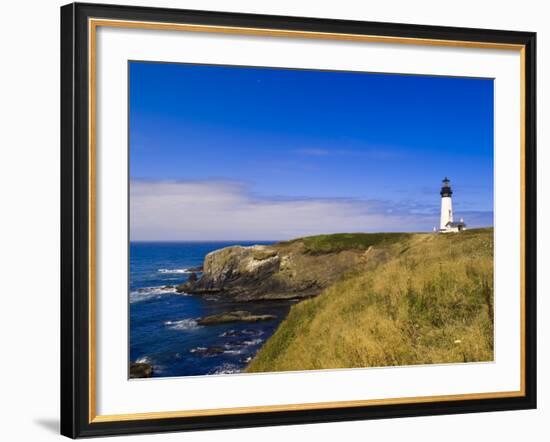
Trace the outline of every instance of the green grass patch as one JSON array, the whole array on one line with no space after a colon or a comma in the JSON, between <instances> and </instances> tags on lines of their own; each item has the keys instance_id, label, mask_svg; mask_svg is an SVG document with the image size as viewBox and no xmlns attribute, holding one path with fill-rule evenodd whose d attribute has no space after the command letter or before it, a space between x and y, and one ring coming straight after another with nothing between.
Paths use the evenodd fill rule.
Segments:
<instances>
[{"instance_id":1,"label":"green grass patch","mask_svg":"<svg viewBox=\"0 0 550 442\"><path fill-rule=\"evenodd\" d=\"M306 253L317 254L332 253L347 250L365 250L372 246L379 246L392 244L401 241L413 235L409 233L348 233L328 234L306 237L287 242L287 244L299 242L303 243Z\"/></svg>"}]
</instances>

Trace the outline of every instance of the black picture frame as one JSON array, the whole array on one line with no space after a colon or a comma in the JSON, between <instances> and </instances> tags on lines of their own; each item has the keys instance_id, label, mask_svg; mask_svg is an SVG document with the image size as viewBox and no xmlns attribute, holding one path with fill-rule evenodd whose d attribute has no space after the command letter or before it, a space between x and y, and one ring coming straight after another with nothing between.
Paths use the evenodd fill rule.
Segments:
<instances>
[{"instance_id":1,"label":"black picture frame","mask_svg":"<svg viewBox=\"0 0 550 442\"><path fill-rule=\"evenodd\" d=\"M448 414L536 408L536 33L524 32L369 22L156 8L72 3L61 8L61 434L72 438L110 435L292 424ZM90 420L89 334L90 330L89 286L90 247L88 233L90 222L89 153L87 148L89 136L89 64L89 18L97 18L168 23L179 23L249 28L366 35L520 45L524 47L525 114L524 121L524 251L525 330L524 335L524 396L412 403L250 413L209 416L161 418L96 422Z\"/></svg>"}]
</instances>

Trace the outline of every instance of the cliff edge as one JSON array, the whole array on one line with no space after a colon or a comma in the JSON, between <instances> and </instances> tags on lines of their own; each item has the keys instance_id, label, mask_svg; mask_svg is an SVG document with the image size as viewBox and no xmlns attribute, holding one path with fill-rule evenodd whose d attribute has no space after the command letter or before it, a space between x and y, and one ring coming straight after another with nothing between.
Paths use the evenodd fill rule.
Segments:
<instances>
[{"instance_id":1,"label":"cliff edge","mask_svg":"<svg viewBox=\"0 0 550 442\"><path fill-rule=\"evenodd\" d=\"M406 238L409 234L368 234L356 233L313 236L279 243L273 245L233 246L211 252L205 258L201 278L192 278L187 282L178 286L176 291L192 294L217 293L237 301L310 298L318 294L364 262L374 245L389 244Z\"/></svg>"}]
</instances>

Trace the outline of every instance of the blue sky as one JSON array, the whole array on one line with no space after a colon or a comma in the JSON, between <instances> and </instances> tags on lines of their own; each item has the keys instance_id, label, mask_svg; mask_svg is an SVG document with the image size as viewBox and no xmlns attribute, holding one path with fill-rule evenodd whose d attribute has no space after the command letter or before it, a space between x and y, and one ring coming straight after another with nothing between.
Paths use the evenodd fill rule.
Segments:
<instances>
[{"instance_id":1,"label":"blue sky","mask_svg":"<svg viewBox=\"0 0 550 442\"><path fill-rule=\"evenodd\" d=\"M130 62L130 111L131 238L153 240L280 239L307 234L343 231L425 231L438 224L440 179L448 175L455 193L453 201L456 217L464 217L469 227L492 225L493 189L493 80L480 79L283 69Z\"/></svg>"}]
</instances>

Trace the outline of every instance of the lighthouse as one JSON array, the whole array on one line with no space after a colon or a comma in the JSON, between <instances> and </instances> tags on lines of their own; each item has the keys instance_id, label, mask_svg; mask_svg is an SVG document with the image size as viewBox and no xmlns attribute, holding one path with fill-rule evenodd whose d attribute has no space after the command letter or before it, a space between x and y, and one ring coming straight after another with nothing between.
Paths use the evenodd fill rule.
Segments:
<instances>
[{"instance_id":1,"label":"lighthouse","mask_svg":"<svg viewBox=\"0 0 550 442\"><path fill-rule=\"evenodd\" d=\"M459 222L454 222L453 218L452 197L453 192L450 186L450 181L446 176L442 181L442 185L440 193L441 197L440 231L441 233L458 232L465 230L466 226L462 218Z\"/></svg>"}]
</instances>

